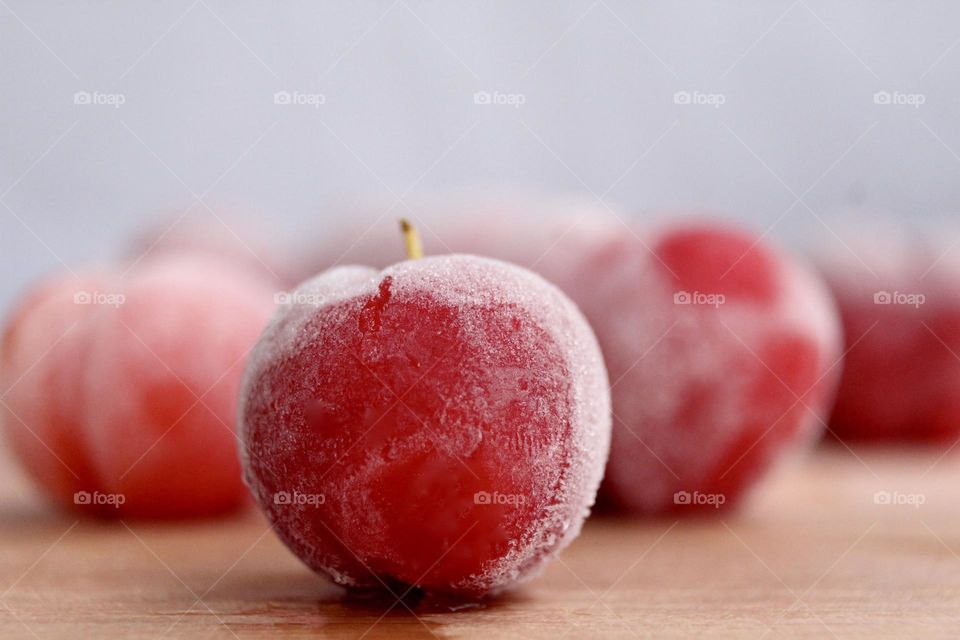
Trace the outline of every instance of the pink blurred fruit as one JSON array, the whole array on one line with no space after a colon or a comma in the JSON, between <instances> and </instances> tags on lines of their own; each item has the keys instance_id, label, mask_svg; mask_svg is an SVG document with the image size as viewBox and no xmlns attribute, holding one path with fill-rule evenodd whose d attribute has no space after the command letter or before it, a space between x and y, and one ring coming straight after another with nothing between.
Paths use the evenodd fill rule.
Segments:
<instances>
[{"instance_id":1,"label":"pink blurred fruit","mask_svg":"<svg viewBox=\"0 0 960 640\"><path fill-rule=\"evenodd\" d=\"M169 215L161 218L138 234L130 244L127 256L132 262L170 255L195 255L222 260L238 268L246 270L259 279L270 279L282 284L295 284L296 280L291 277L291 268L279 247L284 243L269 241L270 233L274 230L258 222L259 217L251 213L239 213L237 209L219 206L208 209L203 204L196 204L190 210Z\"/></svg>"},{"instance_id":2,"label":"pink blurred fruit","mask_svg":"<svg viewBox=\"0 0 960 640\"><path fill-rule=\"evenodd\" d=\"M578 261L557 273L557 280L584 311L598 335L611 378L614 416L613 441L602 493L611 505L633 512L712 510L734 506L782 453L820 433L839 370L840 338L835 311L821 283L805 268L752 235L719 223L691 223L661 227L641 238L623 227L596 236Z\"/></svg>"},{"instance_id":3,"label":"pink blurred fruit","mask_svg":"<svg viewBox=\"0 0 960 640\"><path fill-rule=\"evenodd\" d=\"M58 503L72 506L75 492L90 492L95 485L95 476L89 457L77 446L83 437L79 390L79 383L87 352L82 337L84 321L96 308L91 304L82 304L87 292L105 291L111 276L109 272L92 270L77 277L65 275L43 280L29 292L7 321L0 350L0 384L3 425L13 452L39 487Z\"/></svg>"},{"instance_id":4,"label":"pink blurred fruit","mask_svg":"<svg viewBox=\"0 0 960 640\"><path fill-rule=\"evenodd\" d=\"M270 285L218 261L196 257L172 256L143 262L122 279L116 270L49 279L28 296L6 325L1 366L5 430L19 459L40 487L56 502L85 513L152 518L193 516L223 512L242 504L244 497L233 429L240 376L247 353L265 325L272 306Z\"/></svg>"},{"instance_id":5,"label":"pink blurred fruit","mask_svg":"<svg viewBox=\"0 0 960 640\"><path fill-rule=\"evenodd\" d=\"M365 267L340 267L309 280L292 294L292 303L272 323L257 346L246 371L239 424L247 482L277 532L294 553L315 570L354 590L415 587L441 595L477 597L498 591L531 576L575 537L594 500L608 451L610 420L606 374L593 333L569 299L536 275L506 263L469 256L445 256L403 262L381 272Z\"/></svg>"},{"instance_id":6,"label":"pink blurred fruit","mask_svg":"<svg viewBox=\"0 0 960 640\"><path fill-rule=\"evenodd\" d=\"M669 224L644 230L629 226L615 210L599 212L584 209L578 216L562 215L551 218L485 218L485 232L452 232L443 239L452 249L507 259L535 270L568 294L588 318L600 342L612 384L613 441L601 499L618 509L640 513L709 511L737 504L778 457L820 434L840 369L840 337L836 312L822 284L806 268L753 235L720 223Z\"/></svg>"}]
</instances>

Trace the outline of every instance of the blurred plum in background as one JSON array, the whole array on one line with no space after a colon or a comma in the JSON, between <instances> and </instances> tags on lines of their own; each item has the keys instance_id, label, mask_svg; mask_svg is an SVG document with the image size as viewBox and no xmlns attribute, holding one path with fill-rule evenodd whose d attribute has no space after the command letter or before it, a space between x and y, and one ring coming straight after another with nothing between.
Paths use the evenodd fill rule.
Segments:
<instances>
[{"instance_id":1,"label":"blurred plum in background","mask_svg":"<svg viewBox=\"0 0 960 640\"><path fill-rule=\"evenodd\" d=\"M223 261L198 255L164 255L135 264L127 273L122 265L100 271L58 274L35 287L5 324L1 368L5 430L17 456L38 485L54 502L83 513L124 517L161 518L209 515L234 509L246 501L236 454L234 427L240 377L244 361L272 311L276 285Z\"/></svg>"},{"instance_id":2,"label":"blurred plum in background","mask_svg":"<svg viewBox=\"0 0 960 640\"><path fill-rule=\"evenodd\" d=\"M829 426L835 436L844 440L919 442L951 444L960 436L960 262L947 229L915 228L876 216L871 219L851 219L836 227L836 233L824 238L812 252L831 289L841 313L846 347L844 372Z\"/></svg>"},{"instance_id":3,"label":"blurred plum in background","mask_svg":"<svg viewBox=\"0 0 960 640\"><path fill-rule=\"evenodd\" d=\"M271 228L267 217L237 205L194 206L157 216L129 240L125 258L135 263L147 258L169 254L195 254L223 260L239 268L246 269L262 278L268 278L285 285L295 284L286 249L287 241L277 237L276 230Z\"/></svg>"}]
</instances>

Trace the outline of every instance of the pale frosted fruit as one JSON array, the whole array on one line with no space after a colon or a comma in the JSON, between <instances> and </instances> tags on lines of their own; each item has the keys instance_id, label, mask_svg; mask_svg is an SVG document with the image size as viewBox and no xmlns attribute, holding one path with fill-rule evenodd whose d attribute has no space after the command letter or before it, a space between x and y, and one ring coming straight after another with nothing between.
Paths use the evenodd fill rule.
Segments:
<instances>
[{"instance_id":1,"label":"pale frosted fruit","mask_svg":"<svg viewBox=\"0 0 960 640\"><path fill-rule=\"evenodd\" d=\"M245 494L236 457L235 418L239 384L246 356L264 327L273 307L273 287L243 271L218 260L196 256L174 255L144 261L122 277L119 269L80 277L62 276L43 285L21 305L6 327L2 365L5 409L4 425L19 458L35 481L56 502L89 514L154 518L204 515L226 511L243 503Z\"/></svg>"}]
</instances>

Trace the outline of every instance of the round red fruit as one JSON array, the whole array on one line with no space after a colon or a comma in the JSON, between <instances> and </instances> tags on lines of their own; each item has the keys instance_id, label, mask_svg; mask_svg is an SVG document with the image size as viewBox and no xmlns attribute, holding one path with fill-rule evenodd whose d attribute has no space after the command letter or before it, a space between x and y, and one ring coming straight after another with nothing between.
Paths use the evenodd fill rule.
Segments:
<instances>
[{"instance_id":1,"label":"round red fruit","mask_svg":"<svg viewBox=\"0 0 960 640\"><path fill-rule=\"evenodd\" d=\"M594 500L609 446L609 397L605 370L593 333L572 303L554 287L528 271L498 261L455 255L403 262L381 272L363 267L339 267L314 278L293 292L256 347L245 375L240 424L244 468L254 495L285 543L309 566L348 588L381 590L403 584L440 594L476 597L496 592L532 575L575 537Z\"/></svg>"}]
</instances>

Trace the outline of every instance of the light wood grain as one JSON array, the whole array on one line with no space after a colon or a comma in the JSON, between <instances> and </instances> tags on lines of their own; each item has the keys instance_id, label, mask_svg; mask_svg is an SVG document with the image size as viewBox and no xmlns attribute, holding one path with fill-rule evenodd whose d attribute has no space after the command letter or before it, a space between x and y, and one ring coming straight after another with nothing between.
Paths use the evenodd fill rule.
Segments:
<instances>
[{"instance_id":1,"label":"light wood grain","mask_svg":"<svg viewBox=\"0 0 960 640\"><path fill-rule=\"evenodd\" d=\"M78 521L43 510L19 476L7 470L0 500L0 628L1 638L172 638L395 637L622 638L671 637L726 638L844 638L960 638L960 458L931 451L851 451L837 446L821 448L768 483L744 512L713 519L640 521L593 519L581 537L539 578L504 600L482 608L453 612L391 610L341 602L340 592L309 572L282 547L256 512L217 522L172 525ZM920 506L875 504L877 491L923 496Z\"/></svg>"}]
</instances>

